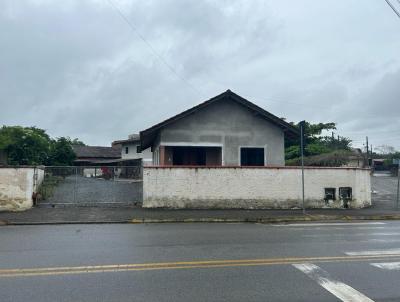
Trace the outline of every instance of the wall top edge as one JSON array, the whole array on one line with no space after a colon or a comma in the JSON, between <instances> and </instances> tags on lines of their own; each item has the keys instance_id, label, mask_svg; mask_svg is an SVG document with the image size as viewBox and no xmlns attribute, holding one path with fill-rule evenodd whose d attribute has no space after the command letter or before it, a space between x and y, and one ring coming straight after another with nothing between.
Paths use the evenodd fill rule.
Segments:
<instances>
[{"instance_id":1,"label":"wall top edge","mask_svg":"<svg viewBox=\"0 0 400 302\"><path fill-rule=\"evenodd\" d=\"M41 166L25 165L17 165L19 166L13 165L0 165L0 169L6 169L4 168L13 169L33 169L31 168L43 169L44 171L45 167L46 166Z\"/></svg>"},{"instance_id":2,"label":"wall top edge","mask_svg":"<svg viewBox=\"0 0 400 302\"><path fill-rule=\"evenodd\" d=\"M278 170L282 169L288 170L292 169L297 170L303 168L300 166L189 166L185 165L179 166L164 165L162 166L144 166L143 169L263 169ZM371 171L371 168L348 167L329 167L309 166L305 166L304 169L307 170L354 170Z\"/></svg>"}]
</instances>

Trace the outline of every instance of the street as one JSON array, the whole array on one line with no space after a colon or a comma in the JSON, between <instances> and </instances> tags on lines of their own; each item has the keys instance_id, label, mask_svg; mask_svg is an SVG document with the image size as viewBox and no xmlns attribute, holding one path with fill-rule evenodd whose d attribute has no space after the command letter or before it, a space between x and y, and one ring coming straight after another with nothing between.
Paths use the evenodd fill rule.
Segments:
<instances>
[{"instance_id":1,"label":"street","mask_svg":"<svg viewBox=\"0 0 400 302\"><path fill-rule=\"evenodd\" d=\"M0 301L214 301L400 301L400 222L377 222L296 224L282 225L247 224L119 224L16 226L4 226L0 228Z\"/></svg>"},{"instance_id":2,"label":"street","mask_svg":"<svg viewBox=\"0 0 400 302\"><path fill-rule=\"evenodd\" d=\"M372 177L371 179L372 189L374 193L372 197L375 204L379 203L379 207L383 209L389 209L395 207L396 203L397 195L397 184L398 180L397 177L383 176L378 177Z\"/></svg>"}]
</instances>

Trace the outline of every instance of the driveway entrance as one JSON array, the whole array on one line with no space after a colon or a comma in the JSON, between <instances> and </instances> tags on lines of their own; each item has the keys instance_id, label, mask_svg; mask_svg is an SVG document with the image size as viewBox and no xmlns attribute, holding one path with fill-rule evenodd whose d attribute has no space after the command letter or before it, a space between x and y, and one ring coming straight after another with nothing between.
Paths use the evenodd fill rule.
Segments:
<instances>
[{"instance_id":1,"label":"driveway entrance","mask_svg":"<svg viewBox=\"0 0 400 302\"><path fill-rule=\"evenodd\" d=\"M39 189L39 193L37 197L37 206L132 206L142 203L142 168L139 166L116 166L58 167L50 166L45 168L45 174L44 179Z\"/></svg>"}]
</instances>

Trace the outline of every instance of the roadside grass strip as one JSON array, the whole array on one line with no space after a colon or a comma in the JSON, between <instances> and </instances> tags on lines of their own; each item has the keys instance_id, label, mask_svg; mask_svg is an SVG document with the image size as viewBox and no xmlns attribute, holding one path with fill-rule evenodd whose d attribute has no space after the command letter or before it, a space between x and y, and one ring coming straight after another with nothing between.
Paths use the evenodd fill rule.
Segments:
<instances>
[{"instance_id":1,"label":"roadside grass strip","mask_svg":"<svg viewBox=\"0 0 400 302\"><path fill-rule=\"evenodd\" d=\"M328 272L324 270L316 265L311 263L304 263L302 264L293 264L293 266L304 273L310 278L316 282L322 287L328 291L336 297L342 301L349 302L374 302L374 301L355 289L348 285L340 281L332 279Z\"/></svg>"},{"instance_id":2,"label":"roadside grass strip","mask_svg":"<svg viewBox=\"0 0 400 302\"><path fill-rule=\"evenodd\" d=\"M45 267L33 268L0 269L0 278L39 276L42 276L99 273L123 272L134 271L146 271L180 269L223 268L235 267L281 265L299 264L307 262L323 263L324 262L343 262L384 261L389 259L399 261L400 259L400 253L396 254L376 255L341 256L323 257L300 257L278 258L254 259L226 260L183 261L179 262L140 263L134 264L114 264L106 265L84 266Z\"/></svg>"}]
</instances>

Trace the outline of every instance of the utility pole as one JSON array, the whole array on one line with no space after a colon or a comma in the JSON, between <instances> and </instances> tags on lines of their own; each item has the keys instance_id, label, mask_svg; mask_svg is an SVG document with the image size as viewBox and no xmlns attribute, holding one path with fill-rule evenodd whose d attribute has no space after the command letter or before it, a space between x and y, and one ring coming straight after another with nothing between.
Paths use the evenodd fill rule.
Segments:
<instances>
[{"instance_id":1,"label":"utility pole","mask_svg":"<svg viewBox=\"0 0 400 302\"><path fill-rule=\"evenodd\" d=\"M303 214L306 214L305 208L305 204L304 181L304 135L305 121L301 121L300 123L301 137L300 139L301 143L301 161L302 179L302 202Z\"/></svg>"},{"instance_id":2,"label":"utility pole","mask_svg":"<svg viewBox=\"0 0 400 302\"><path fill-rule=\"evenodd\" d=\"M334 149L336 149L335 139L333 130L332 133L331 141L333 150Z\"/></svg>"},{"instance_id":3,"label":"utility pole","mask_svg":"<svg viewBox=\"0 0 400 302\"><path fill-rule=\"evenodd\" d=\"M398 176L397 185L397 196L396 205L396 209L399 210L399 206L400 192L400 160L398 160L398 164L397 175L398 173L397 178Z\"/></svg>"},{"instance_id":4,"label":"utility pole","mask_svg":"<svg viewBox=\"0 0 400 302\"><path fill-rule=\"evenodd\" d=\"M367 166L370 167L369 160L369 149L368 140L368 136L366 136L366 147L367 161Z\"/></svg>"}]
</instances>

